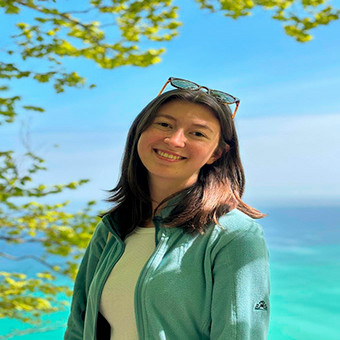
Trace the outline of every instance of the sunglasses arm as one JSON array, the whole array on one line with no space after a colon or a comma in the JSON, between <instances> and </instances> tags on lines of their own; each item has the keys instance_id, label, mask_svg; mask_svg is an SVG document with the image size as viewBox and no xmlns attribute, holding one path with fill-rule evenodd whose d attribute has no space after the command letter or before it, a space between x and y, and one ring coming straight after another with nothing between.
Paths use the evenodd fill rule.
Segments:
<instances>
[{"instance_id":1,"label":"sunglasses arm","mask_svg":"<svg viewBox=\"0 0 340 340\"><path fill-rule=\"evenodd\" d=\"M157 96L161 95L161 94L167 85L170 81L170 79L168 79L164 86L163 86L161 90Z\"/></svg>"},{"instance_id":2,"label":"sunglasses arm","mask_svg":"<svg viewBox=\"0 0 340 340\"><path fill-rule=\"evenodd\" d=\"M233 119L235 116L240 102L238 100L236 103L236 106L233 114L232 117Z\"/></svg>"}]
</instances>

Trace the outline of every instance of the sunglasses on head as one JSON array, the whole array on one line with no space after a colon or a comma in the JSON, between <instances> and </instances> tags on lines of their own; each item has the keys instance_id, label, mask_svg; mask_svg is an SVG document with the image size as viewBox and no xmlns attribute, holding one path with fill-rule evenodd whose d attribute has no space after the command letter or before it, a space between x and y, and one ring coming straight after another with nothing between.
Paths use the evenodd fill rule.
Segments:
<instances>
[{"instance_id":1,"label":"sunglasses on head","mask_svg":"<svg viewBox=\"0 0 340 340\"><path fill-rule=\"evenodd\" d=\"M158 96L161 94L169 82L172 86L173 86L180 89L189 90L196 90L205 89L209 95L210 95L216 98L216 99L224 104L236 104L235 110L234 111L232 115L232 118L234 118L239 105L240 101L239 99L225 92L210 89L205 86L202 86L195 83L191 81L179 78L170 77L165 84L159 93Z\"/></svg>"}]
</instances>

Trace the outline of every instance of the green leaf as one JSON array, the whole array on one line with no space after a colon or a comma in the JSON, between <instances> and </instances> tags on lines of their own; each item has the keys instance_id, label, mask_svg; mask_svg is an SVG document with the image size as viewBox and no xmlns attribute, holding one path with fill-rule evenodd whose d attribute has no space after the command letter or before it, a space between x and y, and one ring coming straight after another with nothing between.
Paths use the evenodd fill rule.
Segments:
<instances>
[{"instance_id":1,"label":"green leaf","mask_svg":"<svg viewBox=\"0 0 340 340\"><path fill-rule=\"evenodd\" d=\"M5 11L6 14L18 14L20 12L20 8L11 4L7 4L7 7Z\"/></svg>"},{"instance_id":2,"label":"green leaf","mask_svg":"<svg viewBox=\"0 0 340 340\"><path fill-rule=\"evenodd\" d=\"M23 106L23 108L27 110L31 110L39 112L45 112L45 109L41 108L42 107L32 106Z\"/></svg>"},{"instance_id":3,"label":"green leaf","mask_svg":"<svg viewBox=\"0 0 340 340\"><path fill-rule=\"evenodd\" d=\"M28 27L29 25L25 23L21 22L21 23L16 24L17 27L21 29L24 29Z\"/></svg>"},{"instance_id":4,"label":"green leaf","mask_svg":"<svg viewBox=\"0 0 340 340\"><path fill-rule=\"evenodd\" d=\"M40 82L44 82L42 83L48 82L50 78L50 74L46 73L48 74L36 74L33 78L39 81Z\"/></svg>"}]
</instances>

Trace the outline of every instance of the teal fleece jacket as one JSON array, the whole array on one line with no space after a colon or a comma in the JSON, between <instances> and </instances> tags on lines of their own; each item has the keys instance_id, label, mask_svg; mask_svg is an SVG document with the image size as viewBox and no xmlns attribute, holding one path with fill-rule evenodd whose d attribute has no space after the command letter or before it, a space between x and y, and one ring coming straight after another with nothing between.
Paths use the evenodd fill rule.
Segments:
<instances>
[{"instance_id":1,"label":"teal fleece jacket","mask_svg":"<svg viewBox=\"0 0 340 340\"><path fill-rule=\"evenodd\" d=\"M143 268L138 279L135 290L135 316L139 340L194 340L198 339L227 340L258 340L267 339L270 309L269 295L270 291L269 255L261 226L248 216L236 209L219 218L219 225L211 224L204 235L198 234L193 236L184 232L182 228L165 228L162 224L163 218L168 216L170 209L168 205L153 219L155 226L155 250ZM102 219L97 226L79 268L75 283L70 314L64 340L101 340L110 338L110 326L99 312L99 307L102 290L110 272L123 253L125 248L123 227L118 224L117 217L107 214Z\"/></svg>"}]
</instances>

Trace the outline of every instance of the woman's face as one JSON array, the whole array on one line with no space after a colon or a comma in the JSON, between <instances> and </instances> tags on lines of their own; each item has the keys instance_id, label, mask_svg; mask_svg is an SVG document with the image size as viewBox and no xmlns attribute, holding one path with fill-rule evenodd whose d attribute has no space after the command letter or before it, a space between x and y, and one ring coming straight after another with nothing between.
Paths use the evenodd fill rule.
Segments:
<instances>
[{"instance_id":1,"label":"woman's face","mask_svg":"<svg viewBox=\"0 0 340 340\"><path fill-rule=\"evenodd\" d=\"M218 149L218 145L220 136L220 125L218 120L208 108L202 105L176 100L167 103L161 106L151 125L141 134L137 147L138 154L143 164L148 171L150 184L165 181L175 186L183 188L191 185L197 181L198 175L201 168L206 164L211 164L220 157L221 153Z\"/></svg>"}]
</instances>

